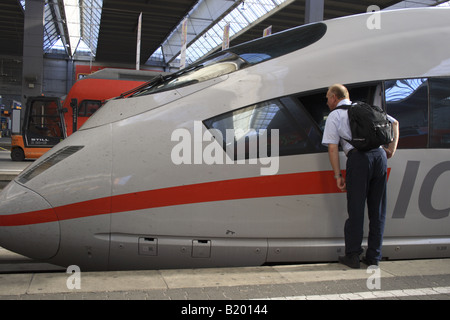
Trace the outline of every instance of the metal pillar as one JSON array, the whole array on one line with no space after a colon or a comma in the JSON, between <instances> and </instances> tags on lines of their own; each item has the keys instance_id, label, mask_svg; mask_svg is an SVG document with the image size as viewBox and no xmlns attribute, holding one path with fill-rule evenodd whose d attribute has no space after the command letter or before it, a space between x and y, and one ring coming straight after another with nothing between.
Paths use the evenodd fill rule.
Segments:
<instances>
[{"instance_id":1,"label":"metal pillar","mask_svg":"<svg viewBox=\"0 0 450 320\"><path fill-rule=\"evenodd\" d=\"M305 0L305 24L316 22L325 20L324 19L324 0Z\"/></svg>"},{"instance_id":2,"label":"metal pillar","mask_svg":"<svg viewBox=\"0 0 450 320\"><path fill-rule=\"evenodd\" d=\"M42 91L43 73L43 47L44 25L44 0L27 0L26 3L24 18L23 60L22 83L22 105L25 105L27 96L32 96L41 95Z\"/></svg>"}]
</instances>

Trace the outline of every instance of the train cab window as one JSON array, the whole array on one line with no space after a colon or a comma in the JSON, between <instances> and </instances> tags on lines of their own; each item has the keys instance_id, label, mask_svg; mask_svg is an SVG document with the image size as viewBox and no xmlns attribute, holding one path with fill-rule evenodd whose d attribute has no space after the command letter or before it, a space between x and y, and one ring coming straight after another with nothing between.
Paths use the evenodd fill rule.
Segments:
<instances>
[{"instance_id":1,"label":"train cab window","mask_svg":"<svg viewBox=\"0 0 450 320\"><path fill-rule=\"evenodd\" d=\"M243 68L249 65L246 61L234 53L228 52L220 52L205 59L168 76L155 78L137 92L132 94L132 96L140 96L174 89L202 82L228 74Z\"/></svg>"},{"instance_id":2,"label":"train cab window","mask_svg":"<svg viewBox=\"0 0 450 320\"><path fill-rule=\"evenodd\" d=\"M430 107L430 147L433 148L450 148L450 78L431 78L429 81Z\"/></svg>"},{"instance_id":3,"label":"train cab window","mask_svg":"<svg viewBox=\"0 0 450 320\"><path fill-rule=\"evenodd\" d=\"M209 129L215 129L221 131L224 141L218 141L224 146L234 142L234 150L233 154L235 160L250 159L255 155L266 155L270 156L271 146L270 146L272 130L277 128L279 136L279 155L282 156L313 152L314 148L311 143L308 136L308 128L298 124L287 110L280 100L272 100L250 106L224 114L215 117L204 121L205 126ZM251 141L255 141L255 146L260 144L256 142L259 141L260 137L265 131L267 135L267 150L262 151L260 150L252 154L250 150ZM239 152L239 145L244 145L245 152ZM232 139L228 138L231 132L233 132ZM225 149L228 153L229 148Z\"/></svg>"},{"instance_id":4,"label":"train cab window","mask_svg":"<svg viewBox=\"0 0 450 320\"><path fill-rule=\"evenodd\" d=\"M80 103L78 113L79 118L80 117L89 117L98 110L101 106L101 101L97 100L84 100Z\"/></svg>"},{"instance_id":5,"label":"train cab window","mask_svg":"<svg viewBox=\"0 0 450 320\"><path fill-rule=\"evenodd\" d=\"M399 80L385 81L385 96L387 113L397 119L400 125L399 129L400 133L398 148L426 148L428 145L428 83L427 79L403 79Z\"/></svg>"}]
</instances>

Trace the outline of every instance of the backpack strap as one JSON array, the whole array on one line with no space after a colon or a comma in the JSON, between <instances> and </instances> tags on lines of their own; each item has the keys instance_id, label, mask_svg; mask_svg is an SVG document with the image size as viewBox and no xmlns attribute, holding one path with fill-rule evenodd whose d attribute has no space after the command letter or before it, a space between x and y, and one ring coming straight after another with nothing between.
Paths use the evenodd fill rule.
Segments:
<instances>
[{"instance_id":1,"label":"backpack strap","mask_svg":"<svg viewBox=\"0 0 450 320\"><path fill-rule=\"evenodd\" d=\"M330 112L330 113L334 111L339 109L343 110L347 110L351 108L351 105L342 105L338 107L337 107Z\"/></svg>"},{"instance_id":2,"label":"backpack strap","mask_svg":"<svg viewBox=\"0 0 450 320\"><path fill-rule=\"evenodd\" d=\"M342 110L349 110L351 107L351 105L342 105L338 107L337 107L330 112L330 113L334 111L339 109ZM346 139L342 137L339 137L342 139L351 144L351 140Z\"/></svg>"}]
</instances>

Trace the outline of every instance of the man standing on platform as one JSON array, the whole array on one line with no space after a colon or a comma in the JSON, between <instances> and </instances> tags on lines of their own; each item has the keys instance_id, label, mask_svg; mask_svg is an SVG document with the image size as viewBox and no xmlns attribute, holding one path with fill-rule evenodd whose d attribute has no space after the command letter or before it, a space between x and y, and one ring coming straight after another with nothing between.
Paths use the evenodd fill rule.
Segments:
<instances>
[{"instance_id":1,"label":"man standing on platform","mask_svg":"<svg viewBox=\"0 0 450 320\"><path fill-rule=\"evenodd\" d=\"M362 262L368 265L377 265L382 256L381 252L386 213L387 159L392 157L396 150L399 136L398 121L388 115L389 121L393 124L394 138L387 148L383 146L365 152L355 149L349 142L352 138L347 110L339 109L330 113L326 121L322 143L327 146L330 161L338 188L342 191L347 190L347 204L348 218L345 223L344 231L345 239L345 256L339 257L339 262L353 268L360 268L360 256L363 251L362 247L365 205L366 201L368 206L369 225L368 248ZM331 111L342 105L352 105L346 86L337 84L330 87L326 95L327 104ZM341 173L339 155L339 142L347 157L345 180Z\"/></svg>"}]
</instances>

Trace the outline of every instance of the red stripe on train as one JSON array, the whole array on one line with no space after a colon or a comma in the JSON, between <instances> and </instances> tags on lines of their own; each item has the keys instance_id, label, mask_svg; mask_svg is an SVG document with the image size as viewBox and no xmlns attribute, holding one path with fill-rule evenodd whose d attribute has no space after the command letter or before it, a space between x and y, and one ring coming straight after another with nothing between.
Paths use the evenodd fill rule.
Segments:
<instances>
[{"instance_id":1,"label":"red stripe on train","mask_svg":"<svg viewBox=\"0 0 450 320\"><path fill-rule=\"evenodd\" d=\"M56 207L56 208L9 215L0 215L0 226L16 226L52 222L60 220L67 220L106 214L187 204L245 199L315 194L339 193L341 192L336 186L332 171L319 171L315 172L298 173L237 179L186 185L132 193L97 199Z\"/></svg>"}]
</instances>

